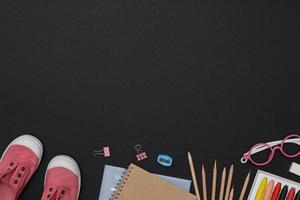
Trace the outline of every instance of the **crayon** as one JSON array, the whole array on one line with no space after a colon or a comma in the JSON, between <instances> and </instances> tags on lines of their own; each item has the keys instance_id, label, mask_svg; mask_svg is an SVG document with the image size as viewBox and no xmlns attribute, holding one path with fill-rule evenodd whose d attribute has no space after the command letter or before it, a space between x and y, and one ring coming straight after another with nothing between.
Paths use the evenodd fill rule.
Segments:
<instances>
[{"instance_id":1,"label":"crayon","mask_svg":"<svg viewBox=\"0 0 300 200\"><path fill-rule=\"evenodd\" d=\"M288 186L286 185L285 185L282 190L279 196L278 200L285 200L288 190Z\"/></svg>"},{"instance_id":2,"label":"crayon","mask_svg":"<svg viewBox=\"0 0 300 200\"><path fill-rule=\"evenodd\" d=\"M296 195L294 200L300 200L300 190L299 190Z\"/></svg>"},{"instance_id":3,"label":"crayon","mask_svg":"<svg viewBox=\"0 0 300 200\"><path fill-rule=\"evenodd\" d=\"M271 197L270 200L277 200L279 196L281 189L281 183L277 183L274 189Z\"/></svg>"},{"instance_id":4,"label":"crayon","mask_svg":"<svg viewBox=\"0 0 300 200\"><path fill-rule=\"evenodd\" d=\"M293 189L292 187L288 193L286 200L293 200L295 195L295 189L293 186Z\"/></svg>"},{"instance_id":5,"label":"crayon","mask_svg":"<svg viewBox=\"0 0 300 200\"><path fill-rule=\"evenodd\" d=\"M263 200L269 200L271 196L274 186L274 181L273 180L269 181L269 182L266 188L265 192L263 196Z\"/></svg>"},{"instance_id":6,"label":"crayon","mask_svg":"<svg viewBox=\"0 0 300 200\"><path fill-rule=\"evenodd\" d=\"M255 198L255 200L262 200L267 184L268 180L265 176L262 180L257 192Z\"/></svg>"}]
</instances>

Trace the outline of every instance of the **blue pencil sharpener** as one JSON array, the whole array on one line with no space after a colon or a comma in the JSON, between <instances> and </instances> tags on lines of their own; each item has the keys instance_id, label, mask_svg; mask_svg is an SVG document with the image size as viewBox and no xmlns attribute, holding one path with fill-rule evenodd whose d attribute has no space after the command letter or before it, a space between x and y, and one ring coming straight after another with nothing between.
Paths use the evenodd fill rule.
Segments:
<instances>
[{"instance_id":1,"label":"blue pencil sharpener","mask_svg":"<svg viewBox=\"0 0 300 200\"><path fill-rule=\"evenodd\" d=\"M159 154L157 157L157 162L161 165L167 167L171 167L173 162L173 158L165 154Z\"/></svg>"}]
</instances>

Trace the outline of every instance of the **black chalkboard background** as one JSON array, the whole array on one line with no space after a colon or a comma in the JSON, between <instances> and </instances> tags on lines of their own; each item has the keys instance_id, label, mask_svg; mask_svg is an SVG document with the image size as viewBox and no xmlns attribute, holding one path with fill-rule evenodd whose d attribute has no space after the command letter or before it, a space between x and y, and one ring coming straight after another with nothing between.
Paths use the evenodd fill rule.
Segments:
<instances>
[{"instance_id":1,"label":"black chalkboard background","mask_svg":"<svg viewBox=\"0 0 300 200\"><path fill-rule=\"evenodd\" d=\"M189 0L181 1L93 0L89 1L67 0L41 1L1 0L0 8L0 152L15 137L24 132L30 132L40 138L45 146L45 154L40 167L20 199L39 199L42 191L45 168L50 159L57 154L69 154L79 162L82 172L82 190L80 199L90 200L98 198L104 163L126 167L131 161L152 172L190 179L186 153L188 148L192 153L198 173L202 162L206 164L209 181L211 176L213 161L217 158L219 166L236 164L235 187L238 194L245 175L251 169L254 174L258 168L249 164L241 165L239 159L254 143L282 139L289 132L300 129L300 80L299 76L300 58L300 4L279 1L217 3L210 1ZM288 173L289 164L297 159L286 159L278 152L271 164L261 169L298 181L300 178ZM158 153L169 153L176 161L171 169L162 168L154 160ZM136 162L134 147L139 142L150 157L147 161ZM110 145L112 154L110 158L92 157L93 150Z\"/></svg>"}]
</instances>

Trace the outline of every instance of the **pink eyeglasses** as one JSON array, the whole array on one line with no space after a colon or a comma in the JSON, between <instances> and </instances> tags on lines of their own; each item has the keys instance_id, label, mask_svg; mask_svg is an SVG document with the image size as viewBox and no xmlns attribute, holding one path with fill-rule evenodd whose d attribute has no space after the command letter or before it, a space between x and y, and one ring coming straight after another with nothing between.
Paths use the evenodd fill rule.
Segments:
<instances>
[{"instance_id":1,"label":"pink eyeglasses","mask_svg":"<svg viewBox=\"0 0 300 200\"><path fill-rule=\"evenodd\" d=\"M276 150L280 150L281 153L285 156L289 158L294 158L300 155L300 135L298 134L291 134L286 137L282 140L266 143L260 143L256 144L246 153L245 153L241 159L241 163L245 163L249 160L255 165L259 166L263 166L266 165L271 162L276 151ZM265 150L267 150L270 152L261 152Z\"/></svg>"}]
</instances>

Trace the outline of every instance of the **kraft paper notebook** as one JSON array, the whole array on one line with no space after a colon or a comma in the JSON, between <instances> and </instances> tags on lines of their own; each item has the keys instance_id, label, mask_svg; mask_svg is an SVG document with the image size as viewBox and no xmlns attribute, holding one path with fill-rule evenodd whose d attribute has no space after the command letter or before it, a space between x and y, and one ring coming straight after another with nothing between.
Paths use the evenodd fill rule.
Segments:
<instances>
[{"instance_id":1,"label":"kraft paper notebook","mask_svg":"<svg viewBox=\"0 0 300 200\"><path fill-rule=\"evenodd\" d=\"M126 171L125 168L118 167L109 165L105 165L104 167L100 191L99 198L98 200L108 200L112 197L111 196L116 189L115 189L121 178L124 172ZM191 180L189 180L173 177L163 175L153 174L160 177L170 183L186 191L190 191L191 184Z\"/></svg>"},{"instance_id":2,"label":"kraft paper notebook","mask_svg":"<svg viewBox=\"0 0 300 200\"><path fill-rule=\"evenodd\" d=\"M171 200L196 200L196 197L193 195L172 184L171 184L157 176L150 173L133 164L130 164L127 170L124 174L123 178L118 185L116 192L112 196L112 200Z\"/></svg>"}]
</instances>

